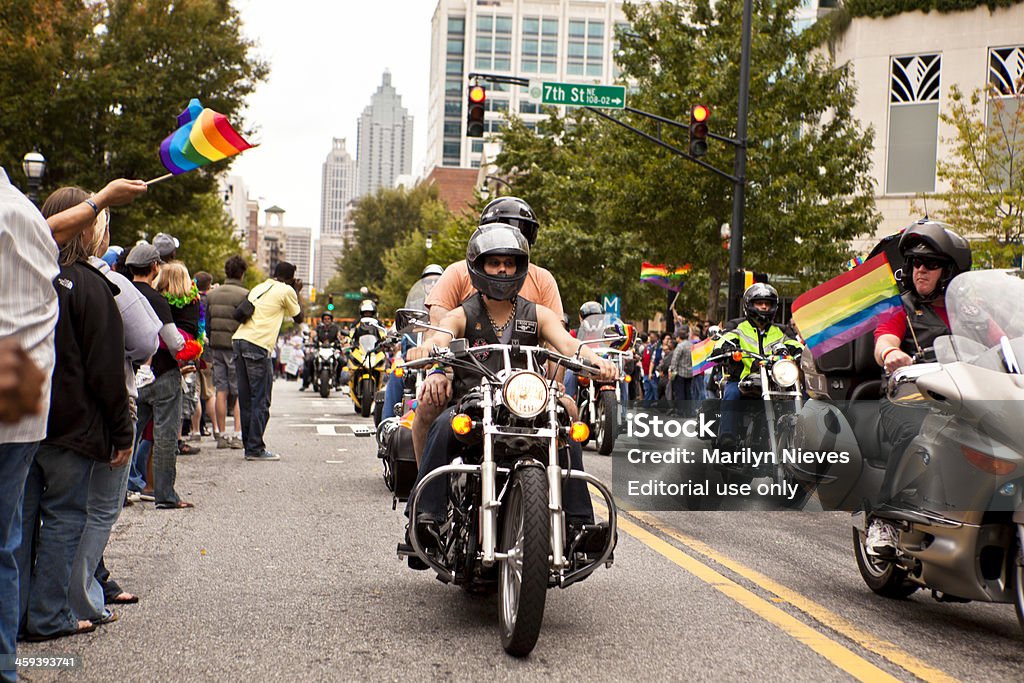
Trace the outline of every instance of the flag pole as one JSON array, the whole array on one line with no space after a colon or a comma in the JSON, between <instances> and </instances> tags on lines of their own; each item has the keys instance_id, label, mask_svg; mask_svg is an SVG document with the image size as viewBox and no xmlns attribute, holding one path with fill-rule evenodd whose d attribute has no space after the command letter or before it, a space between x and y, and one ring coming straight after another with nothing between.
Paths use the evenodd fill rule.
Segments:
<instances>
[{"instance_id":1,"label":"flag pole","mask_svg":"<svg viewBox=\"0 0 1024 683\"><path fill-rule=\"evenodd\" d=\"M147 181L144 183L148 186L161 181L171 178L175 174L171 173L166 174L161 176Z\"/></svg>"}]
</instances>

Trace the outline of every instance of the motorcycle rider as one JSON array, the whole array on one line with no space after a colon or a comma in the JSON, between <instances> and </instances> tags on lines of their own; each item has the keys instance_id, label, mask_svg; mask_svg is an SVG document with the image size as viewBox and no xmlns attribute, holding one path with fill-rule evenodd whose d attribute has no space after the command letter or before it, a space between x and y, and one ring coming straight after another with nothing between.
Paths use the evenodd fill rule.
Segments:
<instances>
[{"instance_id":1,"label":"motorcycle rider","mask_svg":"<svg viewBox=\"0 0 1024 683\"><path fill-rule=\"evenodd\" d=\"M429 310L431 324L438 325L448 312L454 309L476 292L469 273L467 262L463 260L448 266L429 294L425 303ZM522 199L512 196L505 196L494 199L486 205L480 216L480 226L498 222L518 228L531 248L538 237L539 224L531 207ZM560 317L563 312L558 286L552 274L542 267L529 262L529 270L522 285L521 293L524 298L551 309ZM421 460L429 429L434 421L447 404L436 404L420 397L412 428L413 441L417 462Z\"/></svg>"},{"instance_id":2,"label":"motorcycle rider","mask_svg":"<svg viewBox=\"0 0 1024 683\"><path fill-rule=\"evenodd\" d=\"M446 315L439 326L451 331L458 338L466 338L470 347L491 343L517 343L536 347L547 341L563 354L569 356L579 351L582 358L598 366L600 381L612 381L616 375L615 366L572 338L563 328L561 316L547 307L530 301L519 294L528 275L529 243L520 231L509 225L499 223L479 226L467 245L467 265L476 293ZM456 408L452 407L440 413L432 423L417 478L417 484L430 472L448 463L457 443L449 422ZM480 375L456 367L454 385L441 367L430 371L423 385L420 401L446 406L453 397L457 399L480 381ZM417 524L425 527L419 538L437 541L439 526L445 516L445 487L441 480L429 484L419 497ZM571 479L565 485L565 511L572 528L593 523L593 512L586 486L582 481ZM446 347L451 339L448 335L434 332L424 339L421 345L409 351L408 357L413 360L426 357L433 346ZM577 442L570 442L570 467L582 470L582 450ZM486 365L500 362L500 358L492 354L490 358L480 360ZM410 566L417 566L411 557Z\"/></svg>"},{"instance_id":3,"label":"motorcycle rider","mask_svg":"<svg viewBox=\"0 0 1024 683\"><path fill-rule=\"evenodd\" d=\"M734 328L722 334L715 346L716 353L732 350L747 351L767 356L774 351L784 351L792 355L798 354L804 348L797 339L787 338L782 328L773 323L779 304L779 296L774 287L765 283L755 283L745 290L742 301L745 318ZM737 402L741 399L739 383L753 371L753 359L744 355L743 361L730 361L726 369L729 377L722 396L720 425L718 445L722 450L731 451L736 447L736 434L739 418Z\"/></svg>"},{"instance_id":4,"label":"motorcycle rider","mask_svg":"<svg viewBox=\"0 0 1024 683\"><path fill-rule=\"evenodd\" d=\"M310 346L317 347L340 342L340 328L334 321L333 313L329 311L324 311L315 329L310 332ZM312 351L306 353L304 363L303 381L299 391L304 391L311 383L314 370L315 347Z\"/></svg>"},{"instance_id":5,"label":"motorcycle rider","mask_svg":"<svg viewBox=\"0 0 1024 683\"><path fill-rule=\"evenodd\" d=\"M392 371L385 388L385 393L382 411L382 420L395 416L394 406L402 397L404 386L404 378L398 376ZM443 274L444 270L439 264L433 263L426 266L422 272L417 283L439 277ZM399 361L408 352L409 346L407 338L402 340L400 357L394 360ZM434 283L432 283L425 287L428 294Z\"/></svg>"},{"instance_id":6,"label":"motorcycle rider","mask_svg":"<svg viewBox=\"0 0 1024 683\"><path fill-rule=\"evenodd\" d=\"M897 244L905 263L899 272L905 293L901 296L903 307L892 319L879 325L875 332L875 359L887 375L913 363L915 354L920 358L932 347L936 338L950 333L948 314L945 305L945 292L950 282L956 275L971 270L972 257L970 243L946 224L925 218L908 227ZM881 424L888 441L892 445L880 494L883 504L897 493L891 490L896 467L902 454L921 428L928 409L896 405L883 396L880 407ZM866 543L867 553L877 556L881 551L896 549L896 526L885 520L874 518L869 525Z\"/></svg>"},{"instance_id":7,"label":"motorcycle rider","mask_svg":"<svg viewBox=\"0 0 1024 683\"><path fill-rule=\"evenodd\" d=\"M591 316L598 316L602 318L604 313L600 303L596 301L587 301L579 308L579 319L581 326L586 324L586 319ZM575 400L577 395L578 385L575 373L570 370L566 370L563 381L566 395ZM569 332L575 337L575 331Z\"/></svg>"}]
</instances>

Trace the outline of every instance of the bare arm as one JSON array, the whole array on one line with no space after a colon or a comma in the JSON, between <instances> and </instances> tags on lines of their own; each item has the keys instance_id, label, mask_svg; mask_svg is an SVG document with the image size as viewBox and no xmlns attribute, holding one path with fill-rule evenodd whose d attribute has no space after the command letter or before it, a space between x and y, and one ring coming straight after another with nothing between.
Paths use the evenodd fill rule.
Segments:
<instances>
[{"instance_id":1,"label":"bare arm","mask_svg":"<svg viewBox=\"0 0 1024 683\"><path fill-rule=\"evenodd\" d=\"M876 340L874 357L877 363L884 368L885 372L890 374L901 367L913 364L913 359L907 354L900 349L901 341L896 335L890 334L883 334Z\"/></svg>"},{"instance_id":2,"label":"bare arm","mask_svg":"<svg viewBox=\"0 0 1024 683\"><path fill-rule=\"evenodd\" d=\"M47 221L55 241L61 246L94 224L96 213L88 203L83 202L77 205L49 217ZM138 180L116 179L108 184L91 198L99 210L130 203L139 195L147 191L147 187L144 181Z\"/></svg>"},{"instance_id":3,"label":"bare arm","mask_svg":"<svg viewBox=\"0 0 1024 683\"><path fill-rule=\"evenodd\" d=\"M579 351L580 357L600 368L599 379L607 381L614 379L617 373L614 364L598 356L593 350L570 335L563 327L561 317L545 306L537 305L537 313L541 338L553 346L560 353L567 356L573 356Z\"/></svg>"},{"instance_id":4,"label":"bare arm","mask_svg":"<svg viewBox=\"0 0 1024 683\"><path fill-rule=\"evenodd\" d=\"M430 306L429 311L430 318L429 320L430 324L437 326L441 326L441 322L450 311L450 310L441 305L435 304Z\"/></svg>"},{"instance_id":5,"label":"bare arm","mask_svg":"<svg viewBox=\"0 0 1024 683\"><path fill-rule=\"evenodd\" d=\"M440 332L431 331L424 338L420 345L409 350L406 358L411 361L427 357L434 346L445 348L449 346L452 337ZM451 331L455 338L461 337L465 332L466 321L464 309L460 306L446 314L436 325Z\"/></svg>"}]
</instances>

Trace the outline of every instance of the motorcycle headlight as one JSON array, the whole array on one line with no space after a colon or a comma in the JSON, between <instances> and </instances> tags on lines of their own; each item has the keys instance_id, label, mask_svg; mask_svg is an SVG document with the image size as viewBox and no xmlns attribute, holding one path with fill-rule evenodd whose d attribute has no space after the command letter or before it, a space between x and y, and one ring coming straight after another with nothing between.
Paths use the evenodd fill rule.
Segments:
<instances>
[{"instance_id":1,"label":"motorcycle headlight","mask_svg":"<svg viewBox=\"0 0 1024 683\"><path fill-rule=\"evenodd\" d=\"M542 377L532 372L524 371L513 374L505 383L502 389L502 393L505 404L513 414L521 418L530 418L538 415L546 408L548 396L548 385Z\"/></svg>"},{"instance_id":2,"label":"motorcycle headlight","mask_svg":"<svg viewBox=\"0 0 1024 683\"><path fill-rule=\"evenodd\" d=\"M791 359L785 358L776 361L772 367L771 373L774 380L780 387L787 388L796 384L799 378L799 369L796 363Z\"/></svg>"},{"instance_id":3,"label":"motorcycle headlight","mask_svg":"<svg viewBox=\"0 0 1024 683\"><path fill-rule=\"evenodd\" d=\"M333 350L328 348L321 348L319 351L320 358L326 360L330 359L333 354Z\"/></svg>"}]
</instances>

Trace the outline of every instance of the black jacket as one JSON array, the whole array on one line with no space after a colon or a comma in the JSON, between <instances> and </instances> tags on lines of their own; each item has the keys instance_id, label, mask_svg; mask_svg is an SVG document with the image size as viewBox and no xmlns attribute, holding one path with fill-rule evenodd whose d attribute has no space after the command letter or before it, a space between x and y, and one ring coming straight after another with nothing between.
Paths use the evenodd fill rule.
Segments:
<instances>
[{"instance_id":1,"label":"black jacket","mask_svg":"<svg viewBox=\"0 0 1024 683\"><path fill-rule=\"evenodd\" d=\"M110 462L113 448L122 449L131 448L133 435L125 378L123 322L113 296L117 288L97 270L85 263L79 262L63 268L54 283L58 298L59 316L55 331L56 361L53 374L51 400L45 444L71 450L87 458L101 462Z\"/></svg>"}]
</instances>

